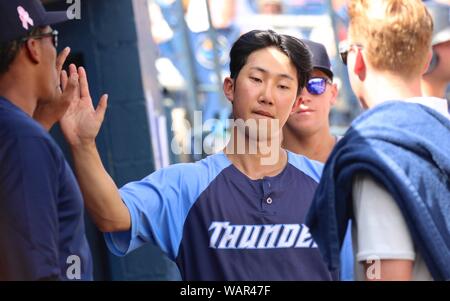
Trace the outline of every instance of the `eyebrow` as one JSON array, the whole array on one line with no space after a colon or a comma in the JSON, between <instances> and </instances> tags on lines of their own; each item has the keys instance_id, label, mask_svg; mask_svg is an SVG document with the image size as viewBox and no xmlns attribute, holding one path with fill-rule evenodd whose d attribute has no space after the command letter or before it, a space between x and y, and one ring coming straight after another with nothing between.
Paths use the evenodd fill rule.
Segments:
<instances>
[{"instance_id":1,"label":"eyebrow","mask_svg":"<svg viewBox=\"0 0 450 301\"><path fill-rule=\"evenodd\" d=\"M251 70L254 70L259 71L263 73L267 74L271 73L269 71L263 68L259 67L250 67ZM276 76L281 77L294 81L294 78L287 74L281 73L280 74L276 74Z\"/></svg>"}]
</instances>

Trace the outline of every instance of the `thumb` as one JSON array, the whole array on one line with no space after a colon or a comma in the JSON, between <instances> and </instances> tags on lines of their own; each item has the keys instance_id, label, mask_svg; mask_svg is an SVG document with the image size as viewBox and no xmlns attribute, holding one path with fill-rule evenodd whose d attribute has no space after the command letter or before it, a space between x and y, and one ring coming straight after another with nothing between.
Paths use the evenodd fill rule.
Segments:
<instances>
[{"instance_id":1,"label":"thumb","mask_svg":"<svg viewBox=\"0 0 450 301\"><path fill-rule=\"evenodd\" d=\"M101 98L96 109L96 111L95 113L98 119L102 122L104 119L105 114L107 107L108 95L106 94L104 94Z\"/></svg>"}]
</instances>

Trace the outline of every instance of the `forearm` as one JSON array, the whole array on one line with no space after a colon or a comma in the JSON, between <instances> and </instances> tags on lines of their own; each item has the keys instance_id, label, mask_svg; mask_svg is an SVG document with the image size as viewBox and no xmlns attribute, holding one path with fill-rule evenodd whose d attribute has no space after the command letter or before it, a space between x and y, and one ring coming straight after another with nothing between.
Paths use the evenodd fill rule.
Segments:
<instances>
[{"instance_id":1,"label":"forearm","mask_svg":"<svg viewBox=\"0 0 450 301\"><path fill-rule=\"evenodd\" d=\"M95 143L78 146L72 146L72 151L77 178L89 213L97 227L103 232L113 232L130 230L131 225L131 220L129 211L121 199L118 189L114 182L105 169L102 163L98 152Z\"/></svg>"},{"instance_id":2,"label":"forearm","mask_svg":"<svg viewBox=\"0 0 450 301\"><path fill-rule=\"evenodd\" d=\"M366 281L410 281L412 278L413 267L414 261L410 260L397 260L393 259L391 260L379 260L374 262L370 264L364 263L366 274Z\"/></svg>"}]
</instances>

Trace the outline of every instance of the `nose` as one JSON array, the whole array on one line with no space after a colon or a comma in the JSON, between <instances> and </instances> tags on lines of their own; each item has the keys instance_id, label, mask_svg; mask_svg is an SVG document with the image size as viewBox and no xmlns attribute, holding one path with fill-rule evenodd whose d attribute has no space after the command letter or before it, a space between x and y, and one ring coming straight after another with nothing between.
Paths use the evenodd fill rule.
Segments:
<instances>
[{"instance_id":1,"label":"nose","mask_svg":"<svg viewBox=\"0 0 450 301\"><path fill-rule=\"evenodd\" d=\"M305 89L307 88L303 89L302 94L301 92L300 99L302 104L307 104L311 102L311 94Z\"/></svg>"},{"instance_id":2,"label":"nose","mask_svg":"<svg viewBox=\"0 0 450 301\"><path fill-rule=\"evenodd\" d=\"M269 105L273 105L274 101L273 103L272 89L271 86L267 84L267 85L264 86L258 99L258 103L263 104Z\"/></svg>"}]
</instances>

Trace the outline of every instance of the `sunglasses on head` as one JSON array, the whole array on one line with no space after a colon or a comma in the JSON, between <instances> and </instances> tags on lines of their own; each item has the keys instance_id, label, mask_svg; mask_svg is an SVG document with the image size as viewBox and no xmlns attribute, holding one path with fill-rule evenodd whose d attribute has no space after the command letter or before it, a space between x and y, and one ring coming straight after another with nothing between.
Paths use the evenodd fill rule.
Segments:
<instances>
[{"instance_id":1,"label":"sunglasses on head","mask_svg":"<svg viewBox=\"0 0 450 301\"><path fill-rule=\"evenodd\" d=\"M339 43L339 53L342 61L344 65L347 65L347 59L349 51L354 47L356 47L359 49L363 49L363 46L360 44L354 43L350 43L347 41L343 41Z\"/></svg>"},{"instance_id":2,"label":"sunglasses on head","mask_svg":"<svg viewBox=\"0 0 450 301\"><path fill-rule=\"evenodd\" d=\"M330 79L322 77L313 77L308 80L306 87L306 89L310 94L315 95L319 95L323 94L326 90L327 83L328 84L332 84L332 82Z\"/></svg>"},{"instance_id":3,"label":"sunglasses on head","mask_svg":"<svg viewBox=\"0 0 450 301\"><path fill-rule=\"evenodd\" d=\"M52 30L51 32L43 33L29 36L22 39L22 42L24 42L28 40L29 39L41 39L45 37L52 37L52 41L55 48L57 48L58 44L58 34L59 34L57 30Z\"/></svg>"}]
</instances>

